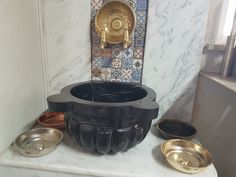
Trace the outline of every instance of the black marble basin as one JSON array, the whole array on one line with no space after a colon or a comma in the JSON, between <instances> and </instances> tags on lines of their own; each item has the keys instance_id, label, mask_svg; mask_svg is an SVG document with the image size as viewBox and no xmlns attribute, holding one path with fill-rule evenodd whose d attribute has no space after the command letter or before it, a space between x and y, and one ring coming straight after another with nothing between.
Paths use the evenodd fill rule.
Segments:
<instances>
[{"instance_id":1,"label":"black marble basin","mask_svg":"<svg viewBox=\"0 0 236 177\"><path fill-rule=\"evenodd\" d=\"M158 114L158 105L155 101L156 95L153 90L145 86L137 84L129 83L101 82L85 82L67 86L62 89L60 94L50 96L47 98L49 109L50 111L65 112L65 119L67 131L71 137L72 137L83 147L88 150L96 150L101 153L116 152L124 151L140 143L146 136L150 128L152 120L156 118Z\"/></svg>"}]
</instances>

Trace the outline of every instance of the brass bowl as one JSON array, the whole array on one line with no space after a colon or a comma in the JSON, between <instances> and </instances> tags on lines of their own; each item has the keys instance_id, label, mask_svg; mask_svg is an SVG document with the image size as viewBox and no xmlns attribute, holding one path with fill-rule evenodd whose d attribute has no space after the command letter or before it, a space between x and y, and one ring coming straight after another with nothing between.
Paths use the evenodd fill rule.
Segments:
<instances>
[{"instance_id":1,"label":"brass bowl","mask_svg":"<svg viewBox=\"0 0 236 177\"><path fill-rule=\"evenodd\" d=\"M52 152L57 146L61 141L63 137L63 133L59 130L51 128L38 128L36 129L32 129L23 133L17 137L14 143L14 148L21 154L28 157L38 157L46 155Z\"/></svg>"},{"instance_id":2,"label":"brass bowl","mask_svg":"<svg viewBox=\"0 0 236 177\"><path fill-rule=\"evenodd\" d=\"M95 26L96 30L100 37L102 37L102 32L104 29L104 25L106 26L105 30L106 36L106 41L112 44L116 44L124 42L125 26L126 25L128 21L128 28L129 36L131 35L134 30L136 23L136 16L134 10L130 6L123 2L116 0L104 4L98 12L95 19Z\"/></svg>"},{"instance_id":3,"label":"brass bowl","mask_svg":"<svg viewBox=\"0 0 236 177\"><path fill-rule=\"evenodd\" d=\"M62 112L46 112L42 114L37 120L38 123L44 127L50 128L54 128L62 130L65 128L64 113Z\"/></svg>"},{"instance_id":4,"label":"brass bowl","mask_svg":"<svg viewBox=\"0 0 236 177\"><path fill-rule=\"evenodd\" d=\"M175 169L185 173L195 173L199 172L203 170L207 167L212 164L212 157L208 150L202 146L198 144L193 143L189 141L180 139L176 139L174 140L170 140L162 144L161 145L161 152L165 158L168 163Z\"/></svg>"},{"instance_id":5,"label":"brass bowl","mask_svg":"<svg viewBox=\"0 0 236 177\"><path fill-rule=\"evenodd\" d=\"M195 137L195 136L197 132L196 128L194 127L190 124L179 120L173 119L163 119L158 122L156 126L160 134L163 138L168 140L171 139L181 139L190 140Z\"/></svg>"}]
</instances>

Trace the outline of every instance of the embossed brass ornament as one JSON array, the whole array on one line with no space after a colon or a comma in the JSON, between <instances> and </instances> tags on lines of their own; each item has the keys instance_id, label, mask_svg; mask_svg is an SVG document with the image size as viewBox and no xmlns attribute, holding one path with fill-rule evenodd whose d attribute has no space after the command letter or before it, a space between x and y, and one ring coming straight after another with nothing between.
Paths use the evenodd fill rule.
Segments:
<instances>
[{"instance_id":1,"label":"embossed brass ornament","mask_svg":"<svg viewBox=\"0 0 236 177\"><path fill-rule=\"evenodd\" d=\"M134 30L136 23L136 18L135 13L131 7L123 2L117 0L115 1L111 1L103 5L100 10L99 10L95 19L95 24L96 30L100 37L101 37L100 48L104 49L107 45L107 43L114 44L122 43L123 41L123 46L124 48L128 48L132 43L130 37L132 33Z\"/></svg>"}]
</instances>

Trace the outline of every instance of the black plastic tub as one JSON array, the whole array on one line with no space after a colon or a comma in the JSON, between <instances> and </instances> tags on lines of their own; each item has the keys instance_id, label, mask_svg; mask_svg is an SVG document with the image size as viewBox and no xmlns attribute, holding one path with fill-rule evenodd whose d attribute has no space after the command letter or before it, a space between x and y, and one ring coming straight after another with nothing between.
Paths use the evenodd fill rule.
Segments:
<instances>
[{"instance_id":1,"label":"black plastic tub","mask_svg":"<svg viewBox=\"0 0 236 177\"><path fill-rule=\"evenodd\" d=\"M151 89L145 86L137 84L129 83L103 82L85 82L67 86L62 89L60 94L47 97L49 111L65 112L65 119L67 132L82 146L89 151L96 150L101 153L116 152L124 151L140 143L146 136L150 128L152 120L156 118L158 114L158 109L159 107L155 100L156 96L155 92Z\"/></svg>"}]
</instances>

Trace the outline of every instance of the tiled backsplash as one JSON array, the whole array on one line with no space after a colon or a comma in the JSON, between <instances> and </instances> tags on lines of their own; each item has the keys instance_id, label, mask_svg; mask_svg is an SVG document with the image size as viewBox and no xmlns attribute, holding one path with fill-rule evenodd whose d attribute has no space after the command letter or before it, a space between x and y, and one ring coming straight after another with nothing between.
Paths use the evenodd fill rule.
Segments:
<instances>
[{"instance_id":1,"label":"tiled backsplash","mask_svg":"<svg viewBox=\"0 0 236 177\"><path fill-rule=\"evenodd\" d=\"M97 33L95 27L95 18L98 11L106 2L109 2L109 0L91 0L91 30L92 58L91 75L93 80L115 81L124 82L132 82L141 83L142 79L143 64L145 44L146 28L146 16L148 9L148 0L122 0L126 3L132 8L133 8L136 14L136 27L132 36L132 46L125 50L122 45L123 44L109 45L104 49L100 49L100 38Z\"/></svg>"},{"instance_id":2,"label":"tiled backsplash","mask_svg":"<svg viewBox=\"0 0 236 177\"><path fill-rule=\"evenodd\" d=\"M201 60L201 53L203 48L205 29L208 12L208 1L204 0L149 0L147 32L143 68L143 76L142 83L154 89L157 94L157 100L160 105L160 117L171 107L169 115L175 115L179 118L189 120L191 116L193 100L196 84L196 80L199 71ZM83 81L91 79L91 48L90 37L91 1L87 0L80 0L76 1L66 0L43 0L44 32L46 51L45 61L47 74L46 81L48 90L48 94L58 93L60 89L69 84ZM114 66L120 66L119 61L114 61Z\"/></svg>"}]
</instances>

